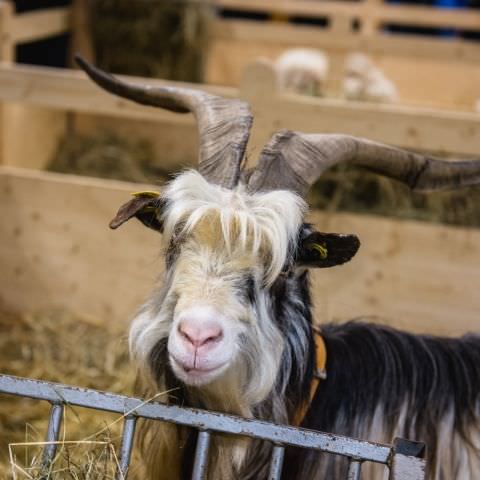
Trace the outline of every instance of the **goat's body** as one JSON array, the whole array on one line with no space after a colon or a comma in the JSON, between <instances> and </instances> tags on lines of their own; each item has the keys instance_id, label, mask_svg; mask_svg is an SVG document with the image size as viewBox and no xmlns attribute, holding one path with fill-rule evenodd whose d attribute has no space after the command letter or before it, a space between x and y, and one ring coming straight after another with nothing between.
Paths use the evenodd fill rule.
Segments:
<instances>
[{"instance_id":1,"label":"goat's body","mask_svg":"<svg viewBox=\"0 0 480 480\"><path fill-rule=\"evenodd\" d=\"M122 81L77 58L80 65L99 86L123 98L181 113L192 112L199 124L199 173L186 172L177 176L163 193L140 192L120 208L109 226L116 228L134 216L150 228L162 232L166 266L163 283L139 313L130 330L130 348L148 395L176 388L169 401L282 423L292 423L310 396L315 360L307 269L345 264L356 254L360 244L356 235L317 232L304 223L307 206L304 200L308 190L327 168L348 162L398 180L418 191L454 188L480 184L480 161L451 162L344 135L278 131L261 151L257 166L253 170L241 171L253 118L248 104L183 87L143 86ZM480 339L473 336L457 340L416 337L373 325L324 327L327 350L327 380L320 386L303 426L388 442L395 434L426 441L430 449L430 479L473 479L478 470L478 422ZM142 437L151 480L183 478L191 469L192 433L180 426L148 425ZM266 479L272 446L264 442L241 440L214 435L210 456L208 479ZM291 452L287 453L286 478L337 478L344 466L315 453ZM304 49L301 56L287 57L287 72L294 66L291 80L295 89L318 90L328 67L325 56ZM358 79L370 62L358 55L349 74ZM382 91L370 92L381 96L395 89L384 81ZM363 86L353 83L352 90L361 92ZM280 59L276 66L281 73L285 66ZM309 63L307 71L303 70L301 58ZM373 75L382 81L381 71Z\"/></svg>"},{"instance_id":2,"label":"goat's body","mask_svg":"<svg viewBox=\"0 0 480 480\"><path fill-rule=\"evenodd\" d=\"M328 353L327 379L321 383L303 427L390 444L396 436L425 442L427 446L429 480L474 480L480 473L480 335L468 335L458 339L413 335L377 325L353 322L341 325L325 325L322 330ZM318 454L296 451L290 455L290 472L285 478L338 479L346 478L346 462L338 457L323 454L317 459ZM363 478L371 480L384 478L382 468L365 464Z\"/></svg>"},{"instance_id":3,"label":"goat's body","mask_svg":"<svg viewBox=\"0 0 480 480\"><path fill-rule=\"evenodd\" d=\"M480 336L470 335L457 339L415 335L368 323L351 322L347 324L322 326L322 333L327 349L327 379L321 382L302 427L390 444L396 436L426 442L430 480L474 480L480 471L480 425L479 421L480 383ZM261 405L244 407L248 415L279 423L287 423L307 398L314 368L314 350L307 274L298 276L280 277L269 291L268 306L286 340L276 388ZM215 444L211 479L229 478L256 479L266 478L271 447L257 441L235 447L233 440L220 437ZM346 478L347 463L343 458L300 449L287 449L284 478L308 480ZM193 444L191 436L183 429L179 436L183 438L177 447L171 437L165 440L174 458L178 456L182 471L181 478L189 478ZM242 409L213 401L183 386L181 394L177 395L177 401L198 407L205 407L240 414ZM363 479L375 480L384 478L385 468L366 463L363 468ZM148 458L159 468L158 439L152 442ZM164 345L157 352L155 362L157 368L163 368L168 362ZM179 383L172 374L168 374L164 389L179 387ZM151 478L174 478L168 475Z\"/></svg>"}]
</instances>

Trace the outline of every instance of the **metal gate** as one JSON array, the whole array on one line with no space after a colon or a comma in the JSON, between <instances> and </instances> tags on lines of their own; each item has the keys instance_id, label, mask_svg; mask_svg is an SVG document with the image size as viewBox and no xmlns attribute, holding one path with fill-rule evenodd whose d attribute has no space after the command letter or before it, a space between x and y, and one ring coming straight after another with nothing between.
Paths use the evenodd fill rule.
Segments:
<instances>
[{"instance_id":1,"label":"metal gate","mask_svg":"<svg viewBox=\"0 0 480 480\"><path fill-rule=\"evenodd\" d=\"M218 432L250 437L272 442L274 446L270 467L269 480L280 480L285 449L287 445L306 448L349 457L349 465L347 480L360 480L362 462L368 461L384 464L389 470L389 480L423 480L425 476L424 444L396 438L393 446L379 444L331 434L236 417L224 414L157 403L147 403L140 399L71 386L5 375L0 375L0 393L4 393L51 402L50 417L42 461L43 465L49 465L54 459L62 421L64 405L71 405L118 413L125 415L119 455L119 466L116 479L123 480L127 476L134 439L136 422L139 417L153 420L170 422L195 428L199 431L194 462L192 480L206 479L207 460L211 436Z\"/></svg>"}]
</instances>

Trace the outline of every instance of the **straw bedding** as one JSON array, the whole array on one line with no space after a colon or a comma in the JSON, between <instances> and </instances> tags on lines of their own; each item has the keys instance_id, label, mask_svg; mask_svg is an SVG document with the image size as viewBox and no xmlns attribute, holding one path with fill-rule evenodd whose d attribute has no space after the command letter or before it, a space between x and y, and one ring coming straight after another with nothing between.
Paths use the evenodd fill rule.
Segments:
<instances>
[{"instance_id":1,"label":"straw bedding","mask_svg":"<svg viewBox=\"0 0 480 480\"><path fill-rule=\"evenodd\" d=\"M0 372L20 376L24 376L126 394L132 394L134 373L129 363L124 332L120 329L109 329L99 321L59 311L39 314L14 314L1 310L0 315ZM61 439L67 441L74 441L61 446L51 473L48 478L55 479L102 480L113 479L116 463L113 446L117 445L122 423L117 415L71 407L67 407ZM13 478L9 457L9 444L27 442L42 442L46 431L49 407L48 403L0 395L0 479ZM29 476L16 469L16 479L39 478L39 469L41 446L23 445L10 447L15 462L21 468L37 467L27 470ZM132 478L138 477L138 465L132 471Z\"/></svg>"}]
</instances>

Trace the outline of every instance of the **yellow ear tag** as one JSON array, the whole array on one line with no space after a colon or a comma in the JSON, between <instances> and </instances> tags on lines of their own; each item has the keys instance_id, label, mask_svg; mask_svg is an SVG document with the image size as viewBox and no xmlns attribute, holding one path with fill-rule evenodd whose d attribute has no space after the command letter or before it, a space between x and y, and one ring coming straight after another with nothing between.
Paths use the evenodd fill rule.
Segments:
<instances>
[{"instance_id":1,"label":"yellow ear tag","mask_svg":"<svg viewBox=\"0 0 480 480\"><path fill-rule=\"evenodd\" d=\"M156 198L160 196L160 194L159 192L151 191L141 191L137 192L132 192L131 195L135 197L147 197Z\"/></svg>"},{"instance_id":2,"label":"yellow ear tag","mask_svg":"<svg viewBox=\"0 0 480 480\"><path fill-rule=\"evenodd\" d=\"M138 192L132 192L131 195L137 198L141 197L145 197L155 199L159 197L160 193L159 192L151 191L140 191ZM141 211L142 213L153 212L157 210L156 206L152 206L146 205L148 206L143 207Z\"/></svg>"},{"instance_id":3,"label":"yellow ear tag","mask_svg":"<svg viewBox=\"0 0 480 480\"><path fill-rule=\"evenodd\" d=\"M309 245L309 248L318 252L322 260L327 258L328 256L328 250L326 246L321 244L315 243Z\"/></svg>"}]
</instances>

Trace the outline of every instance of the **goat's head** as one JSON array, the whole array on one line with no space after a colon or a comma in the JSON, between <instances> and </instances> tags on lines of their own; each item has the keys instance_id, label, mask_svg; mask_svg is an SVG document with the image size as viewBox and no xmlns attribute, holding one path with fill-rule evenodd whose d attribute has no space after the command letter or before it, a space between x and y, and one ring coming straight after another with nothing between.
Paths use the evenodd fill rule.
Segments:
<instances>
[{"instance_id":1,"label":"goat's head","mask_svg":"<svg viewBox=\"0 0 480 480\"><path fill-rule=\"evenodd\" d=\"M108 75L80 60L81 65L96 83L111 92L138 102L179 112L194 112L198 122L200 138L199 172L187 171L177 176L161 194L142 192L122 207L110 225L115 228L134 216L148 226L163 233L166 267L162 285L134 321L131 332L131 349L143 368L157 382L169 375L195 390L233 392L252 405L264 400L275 384L284 346L282 330L274 318L271 291L281 279L301 277L309 267L329 267L349 261L359 248L359 240L353 235L326 234L315 231L303 221L307 208L304 198L308 189L326 169L343 162L353 163L404 182L418 190L445 188L480 183L480 162L446 162L345 135L304 134L285 131L277 133L261 152L257 168L243 172L241 166L252 120L248 105L238 100L229 100L186 88L150 87L129 84Z\"/></svg>"}]
</instances>

